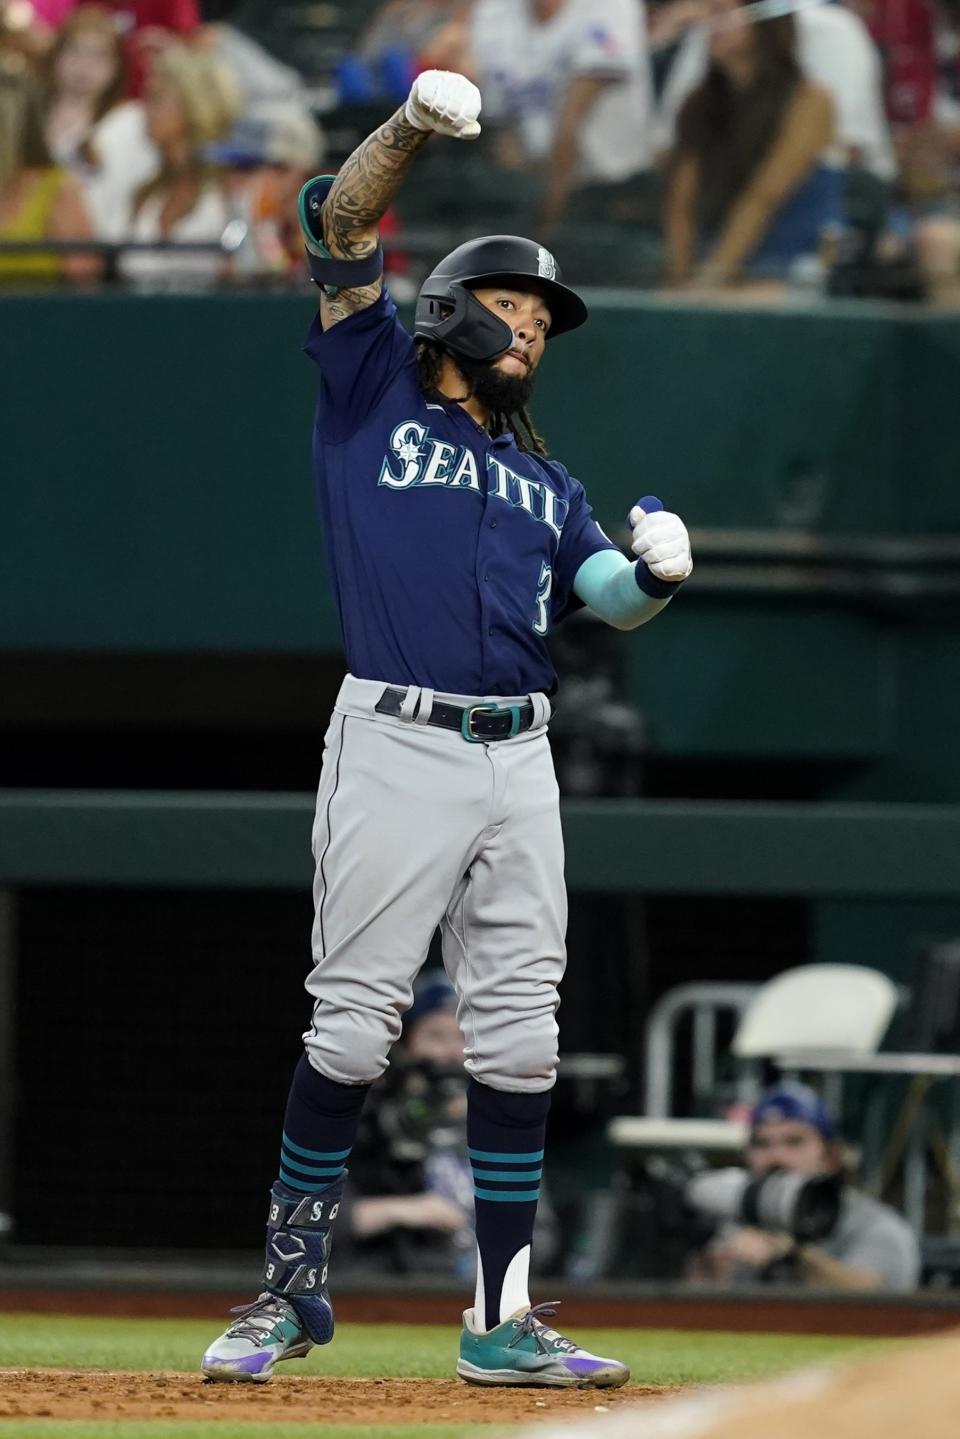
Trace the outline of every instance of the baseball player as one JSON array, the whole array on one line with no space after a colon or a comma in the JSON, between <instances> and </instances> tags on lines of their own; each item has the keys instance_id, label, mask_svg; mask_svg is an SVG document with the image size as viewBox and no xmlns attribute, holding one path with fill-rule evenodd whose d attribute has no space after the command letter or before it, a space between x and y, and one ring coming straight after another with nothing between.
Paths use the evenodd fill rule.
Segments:
<instances>
[{"instance_id":1,"label":"baseball player","mask_svg":"<svg viewBox=\"0 0 960 1439\"><path fill-rule=\"evenodd\" d=\"M316 864L312 970L306 984L315 1006L287 1104L279 1170L269 1202L263 1292L204 1354L201 1372L216 1380L267 1381L279 1360L300 1357L334 1334L327 1268L346 1166L367 1090L384 1070L433 933L441 928L444 964L458 994L468 1076L468 1147L474 1174L478 1268L475 1304L464 1314L457 1374L481 1384L616 1387L629 1378L625 1364L587 1352L544 1322L552 1306L529 1304L528 1268L557 1052L557 988L564 969L566 912L558 792L547 736L555 678L545 641L553 625L582 604L619 629L630 630L660 613L692 568L687 531L677 515L636 505L630 514L634 563L625 558L594 521L581 484L546 454L526 406L548 343L585 322L588 313L546 249L518 236L484 237L461 246L439 263L419 293L413 338L401 325L383 284L378 225L422 147L434 133L466 141L479 134L480 91L462 75L429 70L418 77L404 106L352 154L337 177L309 181L300 199L309 263L323 295L306 348L323 375L313 440L318 494L349 668L328 729L312 841Z\"/></svg>"}]
</instances>

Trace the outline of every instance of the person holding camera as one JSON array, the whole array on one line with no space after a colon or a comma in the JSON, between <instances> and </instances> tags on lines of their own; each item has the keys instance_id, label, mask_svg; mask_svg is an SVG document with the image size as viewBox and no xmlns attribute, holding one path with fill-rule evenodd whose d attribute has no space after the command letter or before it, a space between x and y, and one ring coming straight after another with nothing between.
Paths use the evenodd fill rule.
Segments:
<instances>
[{"instance_id":1,"label":"person holding camera","mask_svg":"<svg viewBox=\"0 0 960 1439\"><path fill-rule=\"evenodd\" d=\"M472 1180L465 1139L466 1083L463 1071L463 1042L456 1020L456 995L445 975L432 972L416 984L413 1005L405 1017L403 1037L390 1068L371 1094L353 1153L345 1214L354 1262L365 1260L399 1273L425 1268L461 1274L472 1267L475 1246L472 1215Z\"/></svg>"},{"instance_id":2,"label":"person holding camera","mask_svg":"<svg viewBox=\"0 0 960 1439\"><path fill-rule=\"evenodd\" d=\"M784 1083L762 1095L751 1115L745 1170L707 1171L693 1179L687 1190L688 1203L702 1215L726 1220L694 1262L691 1277L731 1283L799 1283L814 1288L854 1291L883 1290L905 1292L917 1287L920 1269L919 1239L899 1213L846 1183L842 1142L835 1119L819 1096L804 1084Z\"/></svg>"},{"instance_id":3,"label":"person holding camera","mask_svg":"<svg viewBox=\"0 0 960 1439\"><path fill-rule=\"evenodd\" d=\"M467 1095L463 1039L456 1019L457 993L443 970L426 970L414 985L414 1002L404 1018L403 1034L388 1070L374 1088L364 1112L352 1157L345 1209L351 1258L356 1266L397 1273L428 1272L472 1282L476 1267L472 1170L468 1156L466 1127ZM548 1261L557 1249L556 1221L548 1198L542 1196L536 1231L539 1255Z\"/></svg>"}]
</instances>

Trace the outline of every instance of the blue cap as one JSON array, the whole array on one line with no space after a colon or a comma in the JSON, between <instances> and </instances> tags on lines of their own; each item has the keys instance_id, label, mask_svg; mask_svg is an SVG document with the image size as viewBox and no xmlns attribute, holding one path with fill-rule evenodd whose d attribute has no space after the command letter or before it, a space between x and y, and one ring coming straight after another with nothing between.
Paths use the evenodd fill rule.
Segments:
<instances>
[{"instance_id":1,"label":"blue cap","mask_svg":"<svg viewBox=\"0 0 960 1439\"><path fill-rule=\"evenodd\" d=\"M434 969L420 975L414 986L414 997L412 1005L404 1017L404 1027L407 1031L421 1019L439 1010L455 1010L457 1003L456 991L443 969Z\"/></svg>"},{"instance_id":2,"label":"blue cap","mask_svg":"<svg viewBox=\"0 0 960 1439\"><path fill-rule=\"evenodd\" d=\"M316 170L323 151L322 135L310 112L298 100L285 101L264 101L250 107L223 140L206 148L205 157L210 163L241 168L256 167L275 164L299 169L309 173Z\"/></svg>"},{"instance_id":3,"label":"blue cap","mask_svg":"<svg viewBox=\"0 0 960 1439\"><path fill-rule=\"evenodd\" d=\"M752 1130L767 1122L794 1121L808 1124L817 1130L825 1140L834 1140L838 1135L838 1125L836 1119L818 1094L809 1086L795 1082L787 1081L765 1092L760 1098L753 1110L750 1121Z\"/></svg>"}]
</instances>

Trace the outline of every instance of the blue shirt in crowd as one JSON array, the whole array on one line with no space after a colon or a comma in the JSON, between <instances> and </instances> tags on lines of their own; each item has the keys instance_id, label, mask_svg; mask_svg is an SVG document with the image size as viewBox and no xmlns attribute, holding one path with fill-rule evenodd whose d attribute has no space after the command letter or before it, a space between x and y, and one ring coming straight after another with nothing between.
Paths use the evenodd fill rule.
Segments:
<instances>
[{"instance_id":1,"label":"blue shirt in crowd","mask_svg":"<svg viewBox=\"0 0 960 1439\"><path fill-rule=\"evenodd\" d=\"M545 640L552 626L579 603L573 593L573 580L584 561L600 550L616 548L594 521L583 488L561 464L519 451L511 433L492 439L458 403L422 393L418 381L414 341L399 322L395 306L385 291L376 303L323 331L318 315L305 348L324 374L313 433L315 479L347 665L355 677L466 695L508 696L552 689L556 679Z\"/></svg>"}]
</instances>

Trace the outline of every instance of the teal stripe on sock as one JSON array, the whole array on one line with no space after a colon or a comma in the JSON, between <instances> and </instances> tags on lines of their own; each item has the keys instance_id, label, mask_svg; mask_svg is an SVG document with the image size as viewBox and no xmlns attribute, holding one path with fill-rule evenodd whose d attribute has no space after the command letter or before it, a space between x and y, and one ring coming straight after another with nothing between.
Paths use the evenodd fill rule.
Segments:
<instances>
[{"instance_id":1,"label":"teal stripe on sock","mask_svg":"<svg viewBox=\"0 0 960 1439\"><path fill-rule=\"evenodd\" d=\"M535 1152L517 1153L489 1152L468 1148L467 1152L470 1159L485 1162L512 1163L528 1165L538 1163L544 1159L544 1149Z\"/></svg>"},{"instance_id":2,"label":"teal stripe on sock","mask_svg":"<svg viewBox=\"0 0 960 1439\"><path fill-rule=\"evenodd\" d=\"M293 1160L286 1154L281 1153L281 1164L285 1164L299 1173L320 1178L328 1178L337 1176L343 1172L343 1164L330 1167L316 1167L303 1165Z\"/></svg>"},{"instance_id":3,"label":"teal stripe on sock","mask_svg":"<svg viewBox=\"0 0 960 1439\"><path fill-rule=\"evenodd\" d=\"M316 1185L305 1183L301 1180L295 1178L285 1171L281 1165L279 1176L282 1181L290 1187L304 1193L314 1193L316 1189Z\"/></svg>"},{"instance_id":4,"label":"teal stripe on sock","mask_svg":"<svg viewBox=\"0 0 960 1439\"><path fill-rule=\"evenodd\" d=\"M542 1179L542 1169L519 1171L497 1170L491 1171L479 1170L474 1165L473 1172L475 1180L484 1181L495 1180L533 1181Z\"/></svg>"},{"instance_id":5,"label":"teal stripe on sock","mask_svg":"<svg viewBox=\"0 0 960 1439\"><path fill-rule=\"evenodd\" d=\"M283 1145L293 1153L304 1158L329 1161L344 1160L350 1156L351 1148L333 1152L320 1152L301 1147L289 1140L284 1131L282 1138Z\"/></svg>"},{"instance_id":6,"label":"teal stripe on sock","mask_svg":"<svg viewBox=\"0 0 960 1439\"><path fill-rule=\"evenodd\" d=\"M539 1197L540 1192L539 1188L521 1191L495 1191L474 1187L474 1197L490 1201L514 1203L536 1201Z\"/></svg>"}]
</instances>

